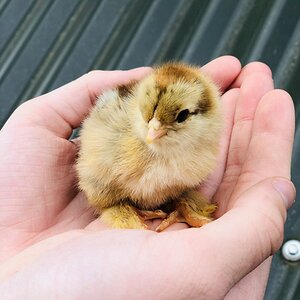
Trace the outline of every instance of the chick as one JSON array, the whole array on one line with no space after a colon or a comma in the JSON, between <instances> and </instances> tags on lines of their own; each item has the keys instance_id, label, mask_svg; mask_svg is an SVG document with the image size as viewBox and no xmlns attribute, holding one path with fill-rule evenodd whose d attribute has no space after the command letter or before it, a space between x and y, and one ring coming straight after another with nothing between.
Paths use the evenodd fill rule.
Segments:
<instances>
[{"instance_id":1,"label":"chick","mask_svg":"<svg viewBox=\"0 0 300 300\"><path fill-rule=\"evenodd\" d=\"M139 82L134 82L103 93L83 124L80 134L81 146L76 167L78 173L80 189L86 193L89 202L107 225L113 228L133 228L138 229L147 228L144 220L158 218L164 219L155 231L161 231L176 222L185 222L193 227L199 227L211 221L212 215L216 208L214 204L209 204L205 198L198 190L199 183L203 182L215 167L218 150L222 120L218 89L213 83L199 68L181 63L168 63L154 68L152 73Z\"/></svg>"}]
</instances>

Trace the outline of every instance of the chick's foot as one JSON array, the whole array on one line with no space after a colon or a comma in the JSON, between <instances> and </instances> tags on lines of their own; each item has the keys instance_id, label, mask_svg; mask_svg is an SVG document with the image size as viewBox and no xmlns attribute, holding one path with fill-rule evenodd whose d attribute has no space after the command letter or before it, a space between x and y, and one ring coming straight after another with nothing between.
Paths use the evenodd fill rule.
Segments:
<instances>
[{"instance_id":1,"label":"chick's foot","mask_svg":"<svg viewBox=\"0 0 300 300\"><path fill-rule=\"evenodd\" d=\"M144 223L144 219L138 214L138 210L132 206L128 204L120 204L107 208L103 209L100 219L107 225L112 228L117 229L148 229L147 225Z\"/></svg>"},{"instance_id":2,"label":"chick's foot","mask_svg":"<svg viewBox=\"0 0 300 300\"><path fill-rule=\"evenodd\" d=\"M213 204L208 204L199 198L196 202L194 197L190 199L183 199L179 200L174 211L169 214L167 218L162 221L162 222L156 229L157 233L162 231L171 225L178 222L181 223L186 223L192 227L201 227L206 224L213 220L212 214L216 211L217 206Z\"/></svg>"}]
</instances>

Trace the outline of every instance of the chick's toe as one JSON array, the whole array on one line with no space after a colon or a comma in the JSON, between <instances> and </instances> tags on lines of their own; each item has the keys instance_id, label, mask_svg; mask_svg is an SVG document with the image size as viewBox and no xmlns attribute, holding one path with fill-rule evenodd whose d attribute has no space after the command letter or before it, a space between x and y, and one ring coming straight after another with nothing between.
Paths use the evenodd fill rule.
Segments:
<instances>
[{"instance_id":1,"label":"chick's toe","mask_svg":"<svg viewBox=\"0 0 300 300\"><path fill-rule=\"evenodd\" d=\"M163 221L156 229L157 233L162 231L171 225L178 222L181 223L186 223L192 227L201 227L209 222L214 221L212 215L215 211L217 207L213 204L205 204L201 203L201 205L196 205L198 204L188 199L181 199L177 204L175 210L169 214L167 218L163 220Z\"/></svg>"},{"instance_id":2,"label":"chick's toe","mask_svg":"<svg viewBox=\"0 0 300 300\"><path fill-rule=\"evenodd\" d=\"M147 211L149 210L138 210L138 214L145 220L161 219L165 219L167 216L167 214L161 210Z\"/></svg>"}]
</instances>

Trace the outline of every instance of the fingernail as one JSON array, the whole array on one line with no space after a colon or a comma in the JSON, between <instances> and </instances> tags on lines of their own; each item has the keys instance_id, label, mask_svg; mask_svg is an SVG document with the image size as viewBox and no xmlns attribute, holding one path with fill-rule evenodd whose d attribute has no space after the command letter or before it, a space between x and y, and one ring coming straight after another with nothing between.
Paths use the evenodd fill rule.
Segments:
<instances>
[{"instance_id":1,"label":"fingernail","mask_svg":"<svg viewBox=\"0 0 300 300\"><path fill-rule=\"evenodd\" d=\"M296 190L292 182L286 179L277 178L272 181L273 186L280 194L287 209L288 209L291 207L295 200L296 194Z\"/></svg>"}]
</instances>

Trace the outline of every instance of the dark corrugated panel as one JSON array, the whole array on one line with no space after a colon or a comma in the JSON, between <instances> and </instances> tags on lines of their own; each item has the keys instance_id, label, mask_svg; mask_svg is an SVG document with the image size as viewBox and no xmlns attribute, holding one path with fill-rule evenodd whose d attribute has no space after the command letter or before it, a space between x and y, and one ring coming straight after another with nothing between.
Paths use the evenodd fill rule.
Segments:
<instances>
[{"instance_id":1,"label":"dark corrugated panel","mask_svg":"<svg viewBox=\"0 0 300 300\"><path fill-rule=\"evenodd\" d=\"M300 97L300 0L122 0L55 0L0 0L0 127L18 104L37 95L44 93L72 80L91 69L104 69L127 68L156 63L161 61L182 59L192 63L202 64L220 55L227 54L234 54L244 63L255 60L260 60L269 64L273 71L276 85L288 90L294 96L298 120ZM285 262L280 254L276 254L265 299L295 299L300 296L300 268L298 263L292 264ZM300 238L300 203L296 203L289 212L284 239ZM300 188L300 130L297 126L293 160L293 177L296 187Z\"/></svg>"}]
</instances>

